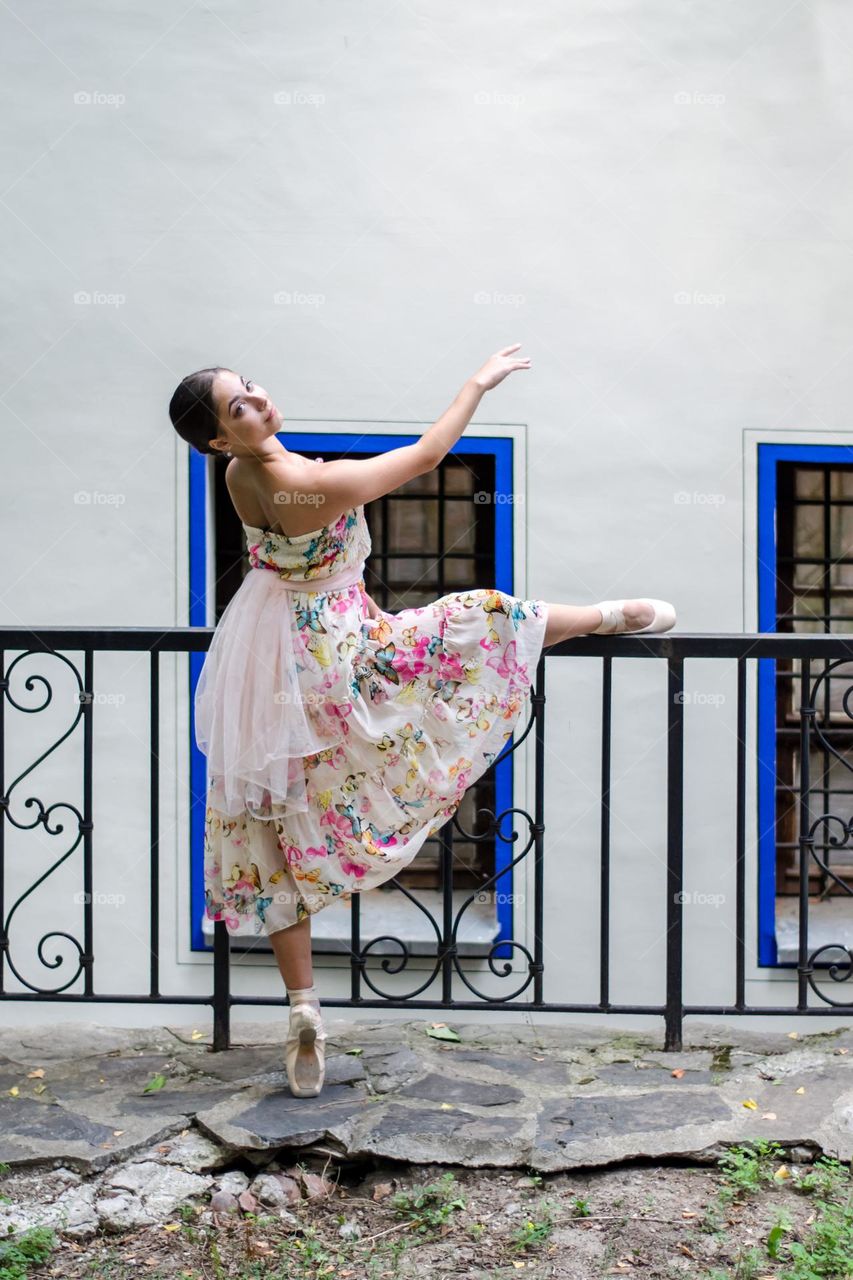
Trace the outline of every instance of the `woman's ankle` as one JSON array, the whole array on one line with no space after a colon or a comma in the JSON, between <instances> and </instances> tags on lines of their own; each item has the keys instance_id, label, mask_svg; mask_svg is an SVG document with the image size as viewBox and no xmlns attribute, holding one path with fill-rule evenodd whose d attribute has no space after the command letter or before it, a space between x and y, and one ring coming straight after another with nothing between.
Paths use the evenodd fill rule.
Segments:
<instances>
[{"instance_id":1,"label":"woman's ankle","mask_svg":"<svg viewBox=\"0 0 853 1280\"><path fill-rule=\"evenodd\" d=\"M313 983L310 987L304 988L286 988L291 1009L294 1005L303 1003L314 1004L319 1011L320 1005L320 998Z\"/></svg>"}]
</instances>

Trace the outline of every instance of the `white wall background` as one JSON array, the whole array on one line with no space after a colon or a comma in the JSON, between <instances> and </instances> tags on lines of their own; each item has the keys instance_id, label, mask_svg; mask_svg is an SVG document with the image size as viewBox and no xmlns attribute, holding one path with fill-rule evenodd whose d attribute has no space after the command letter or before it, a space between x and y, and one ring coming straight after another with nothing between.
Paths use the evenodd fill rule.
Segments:
<instances>
[{"instance_id":1,"label":"white wall background","mask_svg":"<svg viewBox=\"0 0 853 1280\"><path fill-rule=\"evenodd\" d=\"M745 488L744 433L823 432L850 441L853 146L853 12L842 2L644 0L545 4L275 0L198 0L194 4L21 0L0 8L3 55L0 223L5 304L0 313L0 379L5 469L0 617L5 624L169 625L186 623L185 449L168 422L167 403L178 378L197 366L223 362L262 382L288 418L433 421L492 350L518 340L534 364L485 397L475 422L526 423L526 564L517 565L517 592L575 604L642 593L675 601L681 631L754 631L753 490ZM558 663L549 701L549 919L549 998L596 999L597 686L592 667ZM626 664L619 677L619 819L614 818L614 981L618 1000L661 998L664 672ZM696 811L686 860L706 882L733 884L733 739L712 710L697 707L688 734ZM128 711L106 735L107 758L128 745L102 811L99 856L109 862L143 839L147 786L134 781ZM733 937L708 915L687 924L708 939L688 968L690 998L730 1000ZM179 964L176 938L163 986L204 989L204 967ZM771 983L760 975L749 996L766 1001ZM142 667L112 677L130 692ZM35 913L54 928L55 898Z\"/></svg>"}]
</instances>

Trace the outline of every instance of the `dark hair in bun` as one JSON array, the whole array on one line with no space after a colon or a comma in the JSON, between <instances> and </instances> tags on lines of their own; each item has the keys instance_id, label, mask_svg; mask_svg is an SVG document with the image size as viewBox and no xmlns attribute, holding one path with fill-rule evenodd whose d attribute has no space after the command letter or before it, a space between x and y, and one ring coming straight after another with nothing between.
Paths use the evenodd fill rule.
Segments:
<instances>
[{"instance_id":1,"label":"dark hair in bun","mask_svg":"<svg viewBox=\"0 0 853 1280\"><path fill-rule=\"evenodd\" d=\"M222 451L209 447L209 442L222 433L213 398L213 386L216 375L226 370L222 365L199 370L184 377L173 394L169 406L170 419L177 433L199 453L218 456Z\"/></svg>"}]
</instances>

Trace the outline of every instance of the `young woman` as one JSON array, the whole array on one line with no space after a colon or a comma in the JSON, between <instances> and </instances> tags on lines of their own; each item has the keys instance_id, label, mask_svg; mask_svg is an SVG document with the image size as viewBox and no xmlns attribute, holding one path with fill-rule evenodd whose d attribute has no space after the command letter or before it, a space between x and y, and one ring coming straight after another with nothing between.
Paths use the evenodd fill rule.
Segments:
<instances>
[{"instance_id":1,"label":"young woman","mask_svg":"<svg viewBox=\"0 0 853 1280\"><path fill-rule=\"evenodd\" d=\"M513 372L531 367L516 343L497 352L466 382L447 411L417 441L364 460L312 460L288 450L277 435L284 417L263 388L227 367L204 368L182 380L170 403L170 418L179 435L201 453L227 456L226 486L247 536L250 567L218 623L195 689L195 739L209 760L204 869L207 914L235 933L242 924L269 935L289 997L290 1015L285 1060L291 1091L300 1098L319 1095L325 1077L325 1033L313 981L310 918L329 903L372 888L395 876L454 813L466 792L500 753L528 702L532 677L543 647L582 634L666 631L676 622L672 605L656 599L611 600L588 606L518 598L488 587L449 593L429 605L393 613L381 611L365 592L364 564L371 547L363 506L436 468L464 431L484 394Z\"/></svg>"}]
</instances>

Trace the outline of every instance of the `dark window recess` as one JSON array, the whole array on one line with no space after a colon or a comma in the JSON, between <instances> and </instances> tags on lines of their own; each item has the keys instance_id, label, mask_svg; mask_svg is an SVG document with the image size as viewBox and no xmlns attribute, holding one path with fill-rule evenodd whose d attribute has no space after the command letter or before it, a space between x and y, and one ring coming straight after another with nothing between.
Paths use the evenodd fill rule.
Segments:
<instances>
[{"instance_id":1,"label":"dark window recess","mask_svg":"<svg viewBox=\"0 0 853 1280\"><path fill-rule=\"evenodd\" d=\"M477 500L475 494L495 491L495 459L491 454L449 456L433 471L364 506L373 548L364 573L367 591L383 610L392 613L425 605L447 593L496 585L494 504ZM224 468L215 467L216 554L215 612L217 621L249 568L245 535L229 497L224 478ZM454 830L453 854L454 889L476 888L495 872L494 836L480 842L466 841ZM457 811L459 827L477 836L486 834L489 824L480 811L495 810L496 798L491 770L470 787ZM412 863L396 877L406 888L440 889L440 839L436 836L427 841ZM370 457L371 453L314 451L310 453L327 461L343 456L354 458Z\"/></svg>"},{"instance_id":2,"label":"dark window recess","mask_svg":"<svg viewBox=\"0 0 853 1280\"><path fill-rule=\"evenodd\" d=\"M217 460L212 467L214 490L213 508L214 512L214 622L218 623L226 606L238 589L244 575L249 569L246 538L239 518L230 499L225 479L225 466Z\"/></svg>"},{"instance_id":3,"label":"dark window recess","mask_svg":"<svg viewBox=\"0 0 853 1280\"><path fill-rule=\"evenodd\" d=\"M781 462L777 464L777 631L792 633L853 633L853 467ZM801 664L799 660L777 660L776 734L777 748L776 808L776 851L777 891L781 897L799 893L799 814L800 736ZM849 824L853 818L853 703L848 714L844 706L844 695L853 689L853 662L839 664L818 688L817 724L841 759L837 758L813 736L810 761L810 811L812 823L830 812ZM849 881L853 872L853 841L838 849L828 841L844 839L840 822L819 823L815 830L815 852L843 880ZM822 899L845 891L812 860L809 870L809 894ZM810 665L811 684L831 665L813 660Z\"/></svg>"}]
</instances>

